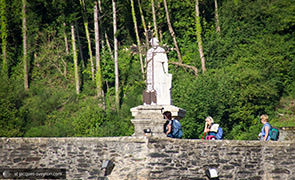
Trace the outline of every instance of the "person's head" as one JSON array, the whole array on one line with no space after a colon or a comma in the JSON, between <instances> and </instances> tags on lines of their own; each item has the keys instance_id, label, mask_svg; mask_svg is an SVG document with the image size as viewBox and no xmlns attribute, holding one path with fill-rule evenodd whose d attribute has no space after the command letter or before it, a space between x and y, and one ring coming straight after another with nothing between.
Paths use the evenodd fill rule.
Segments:
<instances>
[{"instance_id":1,"label":"person's head","mask_svg":"<svg viewBox=\"0 0 295 180\"><path fill-rule=\"evenodd\" d=\"M172 120L170 119L172 119L172 115L170 111L166 111L163 113L164 119Z\"/></svg>"},{"instance_id":2,"label":"person's head","mask_svg":"<svg viewBox=\"0 0 295 180\"><path fill-rule=\"evenodd\" d=\"M207 116L205 120L208 125L210 125L214 123L214 121L212 117L210 116L208 116L208 118Z\"/></svg>"},{"instance_id":3,"label":"person's head","mask_svg":"<svg viewBox=\"0 0 295 180\"><path fill-rule=\"evenodd\" d=\"M261 123L263 123L263 124L267 122L268 122L268 115L264 114L260 116Z\"/></svg>"}]
</instances>

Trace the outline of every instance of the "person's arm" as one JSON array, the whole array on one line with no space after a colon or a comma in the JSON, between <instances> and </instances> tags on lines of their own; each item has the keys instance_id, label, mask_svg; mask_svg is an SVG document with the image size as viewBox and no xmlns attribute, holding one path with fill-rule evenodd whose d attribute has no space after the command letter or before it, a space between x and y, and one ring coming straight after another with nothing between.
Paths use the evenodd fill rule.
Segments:
<instances>
[{"instance_id":1,"label":"person's arm","mask_svg":"<svg viewBox=\"0 0 295 180\"><path fill-rule=\"evenodd\" d=\"M269 126L265 126L265 135L263 141L266 141L269 134L269 129L270 131Z\"/></svg>"},{"instance_id":2,"label":"person's arm","mask_svg":"<svg viewBox=\"0 0 295 180\"><path fill-rule=\"evenodd\" d=\"M171 126L170 122L167 126L168 130L167 129L166 135L168 135L171 131Z\"/></svg>"},{"instance_id":3,"label":"person's arm","mask_svg":"<svg viewBox=\"0 0 295 180\"><path fill-rule=\"evenodd\" d=\"M205 124L204 133L208 133L210 131L209 126L207 123L207 121Z\"/></svg>"}]
</instances>

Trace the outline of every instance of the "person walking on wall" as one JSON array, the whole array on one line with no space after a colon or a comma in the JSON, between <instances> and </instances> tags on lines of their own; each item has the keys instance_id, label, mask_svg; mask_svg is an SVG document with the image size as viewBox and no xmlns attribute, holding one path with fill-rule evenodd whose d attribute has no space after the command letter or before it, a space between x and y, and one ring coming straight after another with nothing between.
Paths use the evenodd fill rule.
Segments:
<instances>
[{"instance_id":1,"label":"person walking on wall","mask_svg":"<svg viewBox=\"0 0 295 180\"><path fill-rule=\"evenodd\" d=\"M263 126L260 133L259 132L260 140L263 141L269 141L270 139L270 134L271 126L268 121L268 115L264 114L260 116L261 124L262 122Z\"/></svg>"}]
</instances>

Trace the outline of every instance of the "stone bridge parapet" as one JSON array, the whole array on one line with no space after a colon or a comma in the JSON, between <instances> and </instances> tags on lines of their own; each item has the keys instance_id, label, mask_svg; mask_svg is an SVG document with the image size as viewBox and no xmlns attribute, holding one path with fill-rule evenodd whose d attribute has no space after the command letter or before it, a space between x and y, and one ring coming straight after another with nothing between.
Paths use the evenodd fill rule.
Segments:
<instances>
[{"instance_id":1,"label":"stone bridge parapet","mask_svg":"<svg viewBox=\"0 0 295 180\"><path fill-rule=\"evenodd\" d=\"M4 179L3 173L3 169L16 169L20 168L25 169L59 168L66 169L66 179L100 179L121 180L128 179L132 180L165 179L187 179L202 180L206 179L205 171L210 168L216 169L220 179L238 179L267 180L278 179L295 180L295 141L262 142L258 141L234 141L230 140L214 141L196 140L147 137L114 137L92 138L73 138L0 138L0 179ZM105 170L100 168L106 160L111 160L114 165L110 175L104 177Z\"/></svg>"}]
</instances>

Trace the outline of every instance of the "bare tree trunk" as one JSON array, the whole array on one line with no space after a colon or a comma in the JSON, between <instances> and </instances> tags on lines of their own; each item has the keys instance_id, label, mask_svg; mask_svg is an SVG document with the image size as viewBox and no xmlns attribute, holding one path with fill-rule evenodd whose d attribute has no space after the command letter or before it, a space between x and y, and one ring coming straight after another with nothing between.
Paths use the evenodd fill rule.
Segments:
<instances>
[{"instance_id":1,"label":"bare tree trunk","mask_svg":"<svg viewBox=\"0 0 295 180\"><path fill-rule=\"evenodd\" d=\"M105 31L105 38L107 46L109 50L110 56L111 54L112 59L114 59L114 57L111 47L107 33Z\"/></svg>"},{"instance_id":2,"label":"bare tree trunk","mask_svg":"<svg viewBox=\"0 0 295 180\"><path fill-rule=\"evenodd\" d=\"M140 12L141 19L144 30L146 45L146 49L149 49L149 40L148 33L145 21L144 16L142 9L141 2L142 1L138 0L138 4Z\"/></svg>"},{"instance_id":3,"label":"bare tree trunk","mask_svg":"<svg viewBox=\"0 0 295 180\"><path fill-rule=\"evenodd\" d=\"M113 24L114 42L114 54L115 72L115 94L116 108L118 112L120 107L119 96L119 77L118 60L118 41L116 36L117 30L116 10L116 5L115 0L112 0L113 14Z\"/></svg>"},{"instance_id":4,"label":"bare tree trunk","mask_svg":"<svg viewBox=\"0 0 295 180\"><path fill-rule=\"evenodd\" d=\"M82 7L83 18L85 31L88 44L88 49L89 59L91 67L91 75L93 82L95 78L94 71L95 71L94 68L94 64L93 60L92 49L90 35L88 25L88 21L86 17L85 16L85 12L86 12L84 0L80 0L80 3Z\"/></svg>"},{"instance_id":5,"label":"bare tree trunk","mask_svg":"<svg viewBox=\"0 0 295 180\"><path fill-rule=\"evenodd\" d=\"M216 32L220 33L220 26L219 21L218 8L218 4L217 0L214 0L215 6L215 13L216 27Z\"/></svg>"},{"instance_id":6,"label":"bare tree trunk","mask_svg":"<svg viewBox=\"0 0 295 180\"><path fill-rule=\"evenodd\" d=\"M159 32L159 41L162 42L163 40L162 26L160 23ZM158 9L161 9L161 3L158 3ZM161 17L161 13L160 12L162 11L158 11L158 17Z\"/></svg>"},{"instance_id":7,"label":"bare tree trunk","mask_svg":"<svg viewBox=\"0 0 295 180\"><path fill-rule=\"evenodd\" d=\"M177 52L179 62L182 63L182 59L180 51L178 47L178 46L174 30L173 30L170 20L169 13L168 9L167 2L166 0L163 0L164 6L166 12L166 16L168 25L169 31L172 37L174 42L175 48Z\"/></svg>"},{"instance_id":8,"label":"bare tree trunk","mask_svg":"<svg viewBox=\"0 0 295 180\"><path fill-rule=\"evenodd\" d=\"M24 89L27 91L29 89L28 74L27 57L27 32L26 15L26 0L22 0L23 5L22 10L22 23L23 39L23 57L24 73Z\"/></svg>"},{"instance_id":9,"label":"bare tree trunk","mask_svg":"<svg viewBox=\"0 0 295 180\"><path fill-rule=\"evenodd\" d=\"M65 44L66 54L69 55L69 48L67 36L66 31L66 23L64 23L64 38Z\"/></svg>"},{"instance_id":10,"label":"bare tree trunk","mask_svg":"<svg viewBox=\"0 0 295 180\"><path fill-rule=\"evenodd\" d=\"M202 72L204 73L206 70L205 63L205 59L203 51L202 41L201 34L202 29L201 27L199 11L199 0L196 0L195 10L196 14L196 26L197 38L199 51L202 67Z\"/></svg>"},{"instance_id":11,"label":"bare tree trunk","mask_svg":"<svg viewBox=\"0 0 295 180\"><path fill-rule=\"evenodd\" d=\"M75 80L76 90L76 94L79 94L80 92L80 83L78 69L78 60L76 46L75 38L75 34L74 25L72 25L71 28L72 40L73 56L74 65L75 75Z\"/></svg>"},{"instance_id":12,"label":"bare tree trunk","mask_svg":"<svg viewBox=\"0 0 295 180\"><path fill-rule=\"evenodd\" d=\"M94 19L95 35L96 59L96 80L97 92L97 96L98 98L102 97L103 93L102 88L102 76L100 64L100 46L99 29L98 16L98 12L97 1L95 1L94 10Z\"/></svg>"},{"instance_id":13,"label":"bare tree trunk","mask_svg":"<svg viewBox=\"0 0 295 180\"><path fill-rule=\"evenodd\" d=\"M7 31L8 33L7 26L6 9L6 2L5 0L1 0L0 2L1 2L0 8L2 9L0 11L1 15L1 37L2 41L1 45L3 62L2 67L2 71L4 75L8 77L8 71L7 54Z\"/></svg>"},{"instance_id":14,"label":"bare tree trunk","mask_svg":"<svg viewBox=\"0 0 295 180\"><path fill-rule=\"evenodd\" d=\"M133 0L130 0L131 4L132 18L133 18L134 28L136 35L137 45L139 53L140 62L142 74L142 75L143 80L145 76L144 75L144 70L143 61L141 48L141 44L138 31L137 22L135 13L134 2Z\"/></svg>"},{"instance_id":15,"label":"bare tree trunk","mask_svg":"<svg viewBox=\"0 0 295 180\"><path fill-rule=\"evenodd\" d=\"M112 58L113 60L114 58L112 51L111 46L112 45L110 45L108 36L106 32L104 34L107 46L109 50L110 54ZM98 4L100 13L102 13L101 2L101 0L98 0Z\"/></svg>"},{"instance_id":16,"label":"bare tree trunk","mask_svg":"<svg viewBox=\"0 0 295 180\"><path fill-rule=\"evenodd\" d=\"M153 18L154 32L156 36L157 39L159 39L158 34L157 23L156 18L156 14L155 9L154 0L151 0L152 4L152 10Z\"/></svg>"},{"instance_id":17,"label":"bare tree trunk","mask_svg":"<svg viewBox=\"0 0 295 180\"><path fill-rule=\"evenodd\" d=\"M82 46L80 40L79 32L79 28L76 28L77 39L78 41L79 52L82 64L82 68L85 69L85 59L84 61ZM76 23L76 27L78 27L77 21L74 23Z\"/></svg>"}]
</instances>

